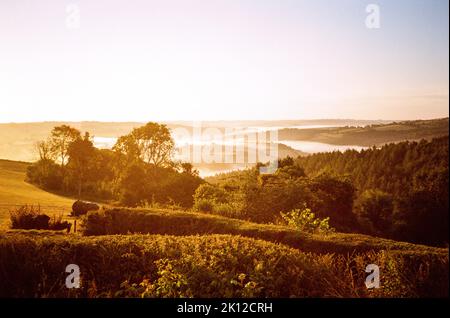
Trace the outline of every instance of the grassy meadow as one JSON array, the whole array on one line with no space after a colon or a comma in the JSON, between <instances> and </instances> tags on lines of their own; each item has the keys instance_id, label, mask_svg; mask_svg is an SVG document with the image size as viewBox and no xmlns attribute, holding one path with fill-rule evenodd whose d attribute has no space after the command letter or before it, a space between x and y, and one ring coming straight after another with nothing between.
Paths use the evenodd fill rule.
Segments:
<instances>
[{"instance_id":1,"label":"grassy meadow","mask_svg":"<svg viewBox=\"0 0 450 318\"><path fill-rule=\"evenodd\" d=\"M26 205L40 205L41 209L50 216L62 214L65 215L71 211L73 200L47 192L35 186L25 182L26 170L28 163L5 160L0 160L0 229L6 229L9 225L9 211L15 207Z\"/></svg>"}]
</instances>

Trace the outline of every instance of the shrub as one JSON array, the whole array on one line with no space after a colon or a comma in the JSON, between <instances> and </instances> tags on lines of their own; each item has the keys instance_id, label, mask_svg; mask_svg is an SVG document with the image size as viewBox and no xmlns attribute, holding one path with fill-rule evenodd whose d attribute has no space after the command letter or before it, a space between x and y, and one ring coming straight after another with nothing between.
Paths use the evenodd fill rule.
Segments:
<instances>
[{"instance_id":1,"label":"shrub","mask_svg":"<svg viewBox=\"0 0 450 318\"><path fill-rule=\"evenodd\" d=\"M228 195L226 191L220 187L206 183L199 185L194 194L194 202L197 202L199 200L206 199L210 200L215 203L224 203L228 201Z\"/></svg>"},{"instance_id":2,"label":"shrub","mask_svg":"<svg viewBox=\"0 0 450 318\"><path fill-rule=\"evenodd\" d=\"M286 224L299 230L310 233L315 233L328 234L334 232L334 228L330 227L329 222L329 217L322 219L316 218L314 213L309 209L305 207L303 210L295 209L287 213L281 213L281 215Z\"/></svg>"},{"instance_id":3,"label":"shrub","mask_svg":"<svg viewBox=\"0 0 450 318\"><path fill-rule=\"evenodd\" d=\"M62 221L62 215L57 216L55 215L52 220L48 215L41 213L40 206L31 206L25 205L11 211L10 210L11 229L26 229L61 230L65 229L70 230L71 224L66 221Z\"/></svg>"},{"instance_id":4,"label":"shrub","mask_svg":"<svg viewBox=\"0 0 450 318\"><path fill-rule=\"evenodd\" d=\"M239 209L234 205L227 203L219 203L221 204L216 204L213 209L214 214L215 214L230 218L239 218L241 217L241 213Z\"/></svg>"},{"instance_id":5,"label":"shrub","mask_svg":"<svg viewBox=\"0 0 450 318\"><path fill-rule=\"evenodd\" d=\"M10 211L11 229L48 229L50 217L42 213L41 215L40 206L32 206L25 205Z\"/></svg>"},{"instance_id":6,"label":"shrub","mask_svg":"<svg viewBox=\"0 0 450 318\"><path fill-rule=\"evenodd\" d=\"M62 216L61 214L57 216L55 214L51 220L50 220L48 229L51 230L59 231L60 230L67 230L69 233L72 225L70 222L62 220Z\"/></svg>"},{"instance_id":7,"label":"shrub","mask_svg":"<svg viewBox=\"0 0 450 318\"><path fill-rule=\"evenodd\" d=\"M210 200L206 199L198 199L200 200L196 200L194 205L194 209L201 212L205 212L210 213L212 212L214 207L214 203Z\"/></svg>"},{"instance_id":8,"label":"shrub","mask_svg":"<svg viewBox=\"0 0 450 318\"><path fill-rule=\"evenodd\" d=\"M42 159L28 166L26 176L27 174L27 181L31 183L35 184L40 187L51 190L58 190L62 188L63 184L63 176L61 166L49 159Z\"/></svg>"}]
</instances>

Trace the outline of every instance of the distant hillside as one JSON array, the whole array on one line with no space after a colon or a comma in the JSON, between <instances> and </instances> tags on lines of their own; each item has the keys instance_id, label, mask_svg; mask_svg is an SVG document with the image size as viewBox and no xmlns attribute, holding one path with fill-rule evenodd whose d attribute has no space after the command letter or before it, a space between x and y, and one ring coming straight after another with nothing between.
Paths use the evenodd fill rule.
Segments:
<instances>
[{"instance_id":1,"label":"distant hillside","mask_svg":"<svg viewBox=\"0 0 450 318\"><path fill-rule=\"evenodd\" d=\"M363 127L356 127L352 126L325 128L301 129L283 129L279 130L279 140L298 140L319 142L337 145L349 145L368 146L379 145L391 142L397 142L409 140L430 139L443 136L448 136L449 132L449 118L443 118L441 119L395 122L387 124L371 125Z\"/></svg>"},{"instance_id":2,"label":"distant hillside","mask_svg":"<svg viewBox=\"0 0 450 318\"><path fill-rule=\"evenodd\" d=\"M50 215L55 214L66 214L70 211L73 200L49 193L25 182L25 174L28 163L22 162L17 162L5 160L0 160L0 229L8 227L9 217L9 210L15 207L26 204L31 205L40 205L43 210Z\"/></svg>"},{"instance_id":3,"label":"distant hillside","mask_svg":"<svg viewBox=\"0 0 450 318\"><path fill-rule=\"evenodd\" d=\"M16 123L0 124L0 158L5 159L24 161L33 161L37 159L37 154L34 148L35 143L48 137L52 129L56 126L66 124L83 131L89 131L94 136L114 137L123 135L128 133L134 128L142 125L142 123L130 122L117 123L99 122L38 122L36 123Z\"/></svg>"},{"instance_id":4,"label":"distant hillside","mask_svg":"<svg viewBox=\"0 0 450 318\"><path fill-rule=\"evenodd\" d=\"M335 120L331 119L321 120L285 120L263 121L209 121L201 122L202 127L212 127L222 129L235 127L264 129L276 129L280 127L296 127L327 126L327 128L292 128L280 129L278 137L279 141L288 140L296 140L313 141L339 145L352 145L367 146L378 145L390 142L419 139L423 138L428 139L441 136L448 135L448 117L444 119L396 122L376 120ZM35 123L12 123L0 124L0 158L5 159L31 162L37 159L37 153L34 148L35 143L46 138L54 126L65 124L71 125L83 132L88 131L92 136L103 137L117 137L127 134L134 128L144 124L141 122L39 122ZM180 127L186 128L187 132L192 132L192 122L184 121L177 122L165 122L169 128L174 129ZM283 145L279 150L282 158L287 154L294 156L303 154Z\"/></svg>"},{"instance_id":5,"label":"distant hillside","mask_svg":"<svg viewBox=\"0 0 450 318\"><path fill-rule=\"evenodd\" d=\"M17 123L0 123L0 158L4 159L24 161L33 161L37 159L37 154L34 148L34 144L38 141L45 139L49 134L53 127L65 124L69 125L83 132L86 131L90 132L92 136L105 137L118 137L129 133L132 129L145 124L142 122L60 122L53 122ZM235 127L246 128L250 127L271 128L275 127L312 126L316 125L329 126L358 125L356 126L384 123L387 121L373 120L340 120L327 119L323 120L287 120L265 121L205 121L201 122L202 127L213 127L221 129ZM172 122L164 122L169 128L173 129L179 127L186 128L188 132L192 132L192 128L193 122L185 121L174 121Z\"/></svg>"}]
</instances>

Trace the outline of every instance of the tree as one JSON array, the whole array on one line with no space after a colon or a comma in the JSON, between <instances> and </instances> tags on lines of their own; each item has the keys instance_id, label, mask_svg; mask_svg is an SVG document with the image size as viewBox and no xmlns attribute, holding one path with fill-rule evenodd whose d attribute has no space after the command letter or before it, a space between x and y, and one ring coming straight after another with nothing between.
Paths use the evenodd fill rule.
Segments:
<instances>
[{"instance_id":1,"label":"tree","mask_svg":"<svg viewBox=\"0 0 450 318\"><path fill-rule=\"evenodd\" d=\"M350 231L354 231L357 226L356 216L353 212L353 204L355 197L356 190L353 184L347 176L335 176L328 174L323 174L311 180L311 184L307 186L313 196L310 202L307 202L309 207L315 211L318 217L330 217L330 224L338 230L346 232Z\"/></svg>"},{"instance_id":2,"label":"tree","mask_svg":"<svg viewBox=\"0 0 450 318\"><path fill-rule=\"evenodd\" d=\"M39 155L39 159L38 163L34 172L39 171L33 178L29 178L30 180L34 180L41 186L47 185L48 178L50 174L50 170L54 164L53 160L54 156L51 149L51 145L50 141L43 140L45 141L40 141L35 144L35 147ZM52 186L56 186L56 183L52 182ZM55 172L55 169L52 170Z\"/></svg>"},{"instance_id":3,"label":"tree","mask_svg":"<svg viewBox=\"0 0 450 318\"><path fill-rule=\"evenodd\" d=\"M124 136L119 137L113 147L113 151L117 154L117 161L118 165L124 168L140 158L140 154L138 146L134 139L133 134L129 134Z\"/></svg>"},{"instance_id":4,"label":"tree","mask_svg":"<svg viewBox=\"0 0 450 318\"><path fill-rule=\"evenodd\" d=\"M136 162L127 167L122 176L120 180L120 202L126 206L135 207L143 204L147 200L148 188L148 184L144 181L148 179L144 164Z\"/></svg>"},{"instance_id":5,"label":"tree","mask_svg":"<svg viewBox=\"0 0 450 318\"><path fill-rule=\"evenodd\" d=\"M366 190L361 196L358 200L356 209L361 217L367 219L371 224L373 228L376 232L376 234L382 233L386 234L391 232L391 227L393 215L394 207L393 201L393 197L389 194L379 190Z\"/></svg>"},{"instance_id":6,"label":"tree","mask_svg":"<svg viewBox=\"0 0 450 318\"><path fill-rule=\"evenodd\" d=\"M183 162L180 164L181 170L181 172L184 174L186 174L199 177L199 171L196 169L194 167L191 163L187 162Z\"/></svg>"},{"instance_id":7,"label":"tree","mask_svg":"<svg viewBox=\"0 0 450 318\"><path fill-rule=\"evenodd\" d=\"M83 186L83 182L89 177L88 173L91 166L91 162L95 160L94 156L95 152L95 148L90 138L89 133L86 132L83 138L79 138L70 143L68 147L67 154L70 157L68 165L78 184L77 190L79 198L81 195Z\"/></svg>"},{"instance_id":8,"label":"tree","mask_svg":"<svg viewBox=\"0 0 450 318\"><path fill-rule=\"evenodd\" d=\"M449 194L448 167L446 168L429 171L424 175L417 175L413 183L415 188L408 193L400 200L398 210L395 216L396 221L395 225L398 229L396 238L410 241L416 243L424 243L428 245L444 246L448 244L449 222Z\"/></svg>"},{"instance_id":9,"label":"tree","mask_svg":"<svg viewBox=\"0 0 450 318\"><path fill-rule=\"evenodd\" d=\"M49 161L53 160L54 155L52 152L52 145L50 140L44 140L42 141L38 141L35 145L35 147L39 155L40 160L45 161Z\"/></svg>"},{"instance_id":10,"label":"tree","mask_svg":"<svg viewBox=\"0 0 450 318\"><path fill-rule=\"evenodd\" d=\"M55 163L51 160L46 159L42 159L34 163L27 168L27 181L45 189L54 190L60 190L62 186L63 180L62 181L61 167Z\"/></svg>"},{"instance_id":11,"label":"tree","mask_svg":"<svg viewBox=\"0 0 450 318\"><path fill-rule=\"evenodd\" d=\"M171 159L174 147L174 143L169 130L166 125L150 122L143 126L135 129L128 135L120 137L114 146L114 150L123 154L130 161L136 159L136 157L143 161L154 165L157 167L163 167L173 165Z\"/></svg>"},{"instance_id":12,"label":"tree","mask_svg":"<svg viewBox=\"0 0 450 318\"><path fill-rule=\"evenodd\" d=\"M73 142L81 137L80 132L76 129L67 125L60 125L62 126L57 126L52 129L50 139L51 151L60 163L61 167L65 166L67 162L69 145Z\"/></svg>"}]
</instances>

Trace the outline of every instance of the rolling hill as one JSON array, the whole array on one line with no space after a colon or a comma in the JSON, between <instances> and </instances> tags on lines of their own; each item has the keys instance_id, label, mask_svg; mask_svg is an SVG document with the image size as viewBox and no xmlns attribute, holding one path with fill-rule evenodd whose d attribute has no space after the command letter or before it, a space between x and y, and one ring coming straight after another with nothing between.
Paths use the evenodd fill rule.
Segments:
<instances>
[{"instance_id":1,"label":"rolling hill","mask_svg":"<svg viewBox=\"0 0 450 318\"><path fill-rule=\"evenodd\" d=\"M98 228L94 224L96 234L125 234L133 231L133 227L139 225L140 227L139 233L186 235L211 234L229 234L247 236L264 240L281 243L308 251L338 252L356 250L374 250L385 249L430 252L442 253L443 249L429 247L371 237L366 235L337 233L328 237L310 236L285 227L272 225L257 224L245 221L200 213L166 210L134 210L117 208L107 213L119 214L113 219L121 221L111 229ZM43 212L50 215L67 214L71 209L74 200L47 192L24 181L28 163L4 160L0 160L0 230L7 229L9 221L9 209L26 204L40 205ZM86 224L90 225L90 218ZM174 224L179 224L175 229ZM93 230L89 228L87 233Z\"/></svg>"},{"instance_id":2,"label":"rolling hill","mask_svg":"<svg viewBox=\"0 0 450 318\"><path fill-rule=\"evenodd\" d=\"M35 143L48 137L49 134L53 127L65 124L73 127L83 132L86 131L90 132L92 136L103 137L118 137L129 133L132 129L143 125L143 122L95 122L91 121L73 122L53 121L55 122L8 123L0 123L0 158L5 159L23 161L32 161L36 160L38 156L34 148ZM263 127L269 128L278 127L313 126L340 126L347 125L362 126L376 124L388 123L390 121L370 120L330 120L284 120L262 121L209 121L201 122L202 128L217 128L222 129L226 128ZM171 129L182 127L191 133L193 122L187 121L176 121L174 122L162 122Z\"/></svg>"},{"instance_id":3,"label":"rolling hill","mask_svg":"<svg viewBox=\"0 0 450 318\"><path fill-rule=\"evenodd\" d=\"M45 212L50 215L66 214L70 211L73 200L47 192L35 186L25 182L25 176L28 163L5 160L0 160L0 229L4 229L8 227L9 219L9 210L15 207L26 204L31 205L40 205Z\"/></svg>"},{"instance_id":4,"label":"rolling hill","mask_svg":"<svg viewBox=\"0 0 450 318\"><path fill-rule=\"evenodd\" d=\"M448 136L449 132L449 118L442 118L443 119L406 121L384 124L368 125L363 127L359 126L332 127L328 128L298 129L283 129L279 130L279 140L297 140L319 142L337 145L353 145L370 147L375 145L377 146L393 142L410 141L423 139L430 140L437 137Z\"/></svg>"},{"instance_id":5,"label":"rolling hill","mask_svg":"<svg viewBox=\"0 0 450 318\"><path fill-rule=\"evenodd\" d=\"M88 214L82 232L73 234L51 231L23 230L7 230L9 218L8 210L17 205L40 204L44 213L51 215L69 212L73 200L46 192L24 181L28 163L0 160L0 280L7 282L0 289L0 295L7 297L25 296L32 297L139 297L146 293L130 293L135 286L152 283L156 291L164 276L166 266L175 273L175 277L191 296L240 297L405 297L427 296L448 297L448 249L401 242L358 234L335 233L327 236L307 234L285 226L262 224L201 213L155 209L137 209L111 208ZM61 282L60 269L64 267L68 258L87 270L82 277L88 285L71 294ZM386 286L375 293L364 287L366 263L379 264L383 275L383 282ZM236 289L233 280L244 275L252 279L251 283L261 288L249 291ZM39 286L63 286L44 290ZM206 279L211 285L205 284L204 272L210 275ZM23 277L37 277L31 283ZM174 297L173 292L162 297ZM263 267L267 274L261 275ZM151 282L145 277L153 277ZM175 294L180 297L186 294ZM95 290L87 286L95 286Z\"/></svg>"}]
</instances>

